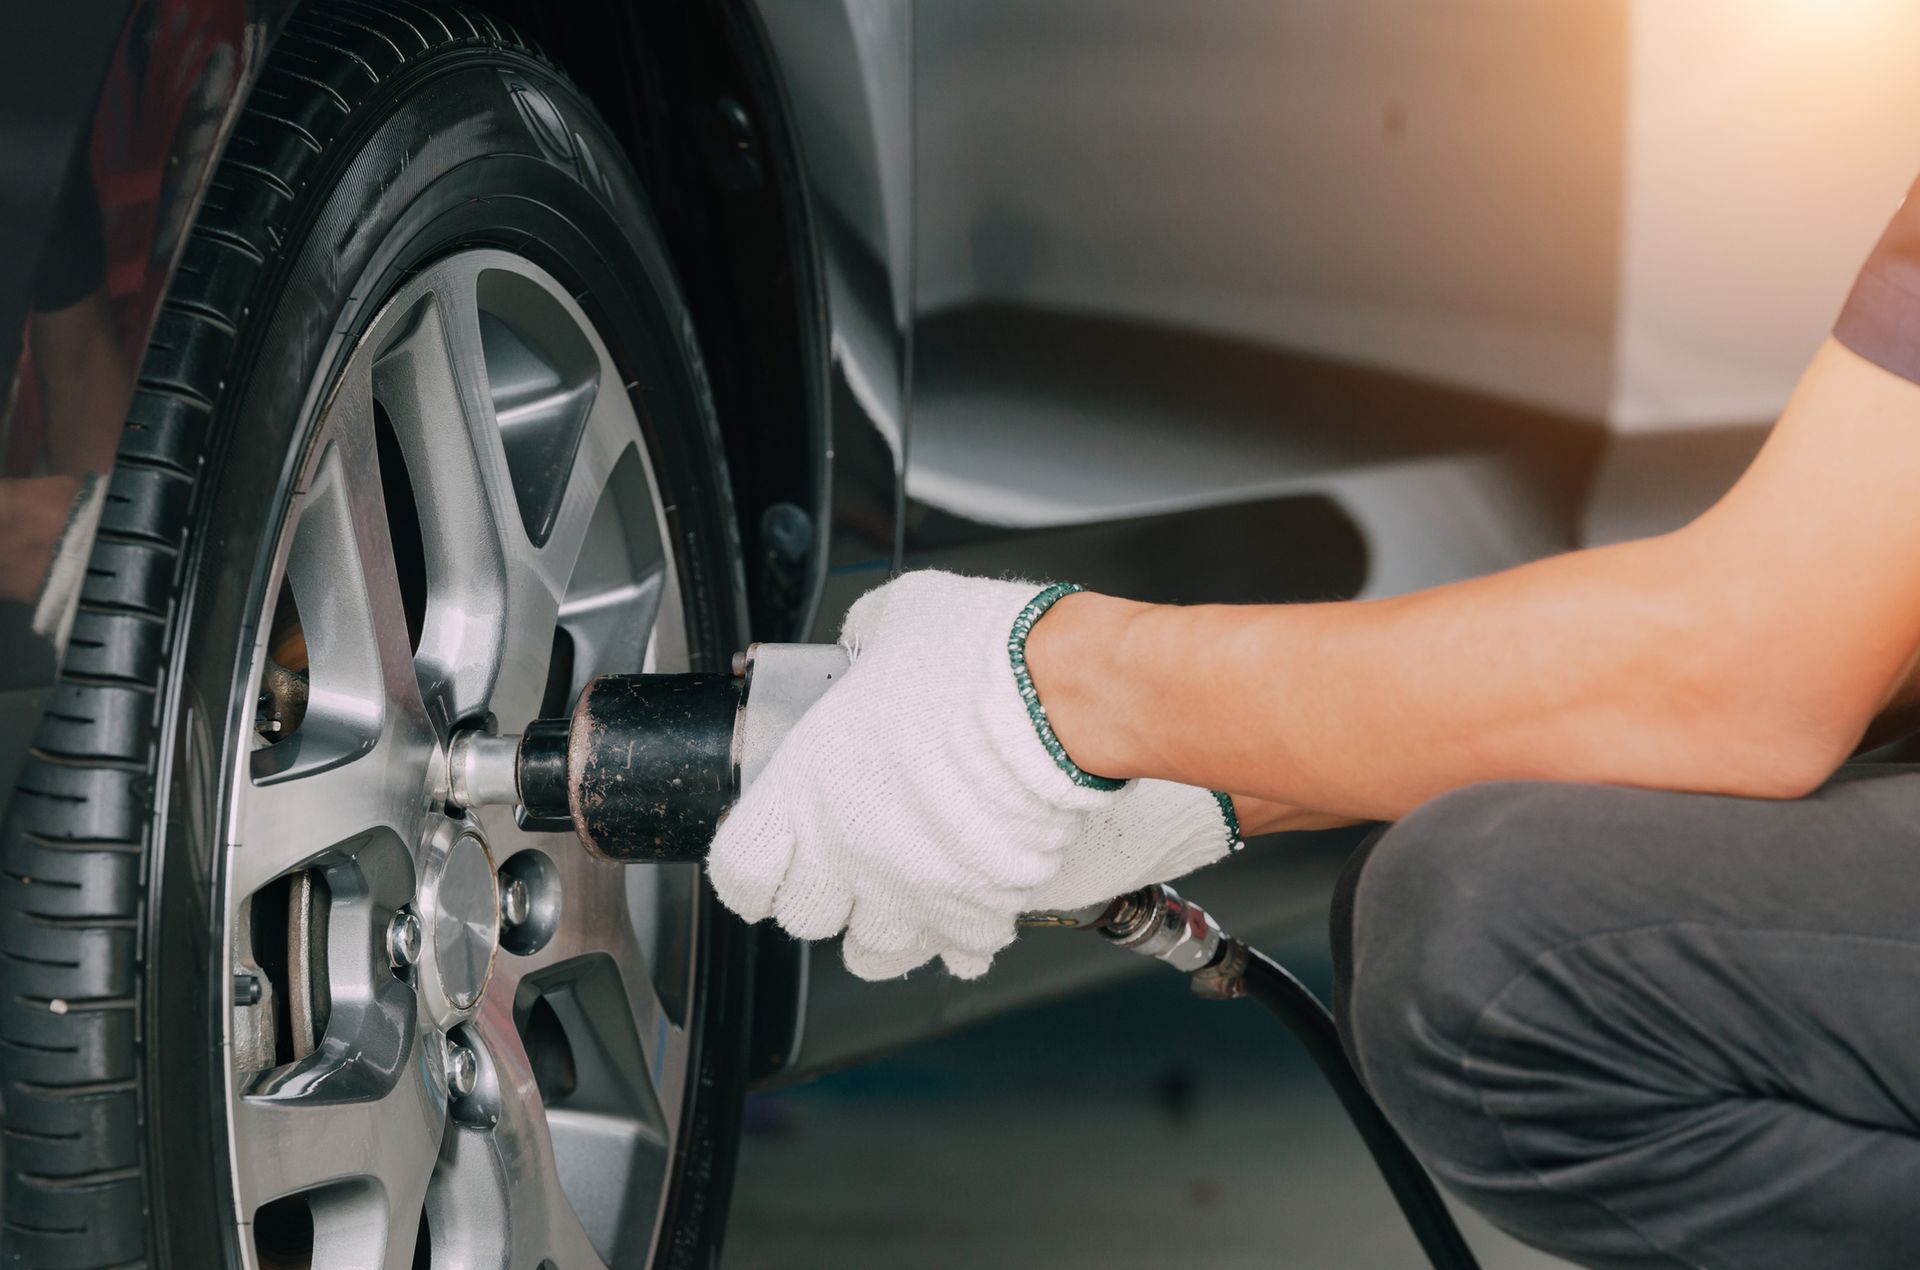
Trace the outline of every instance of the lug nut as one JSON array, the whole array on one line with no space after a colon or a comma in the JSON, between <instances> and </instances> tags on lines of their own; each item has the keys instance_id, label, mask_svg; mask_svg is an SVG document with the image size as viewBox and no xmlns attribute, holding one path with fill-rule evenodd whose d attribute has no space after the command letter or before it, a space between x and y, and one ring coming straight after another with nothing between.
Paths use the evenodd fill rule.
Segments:
<instances>
[{"instance_id":1,"label":"lug nut","mask_svg":"<svg viewBox=\"0 0 1920 1270\"><path fill-rule=\"evenodd\" d=\"M455 1096L463 1098L473 1094L478 1085L479 1067L477 1056L471 1048L456 1042L449 1042L447 1061L447 1081L450 1092Z\"/></svg>"},{"instance_id":2,"label":"lug nut","mask_svg":"<svg viewBox=\"0 0 1920 1270\"><path fill-rule=\"evenodd\" d=\"M391 962L396 969L410 967L417 962L421 954L423 935L419 917L410 909L401 909L395 913L390 922L387 934L388 949Z\"/></svg>"},{"instance_id":3,"label":"lug nut","mask_svg":"<svg viewBox=\"0 0 1920 1270\"><path fill-rule=\"evenodd\" d=\"M503 879L500 889L501 920L506 927L513 928L524 924L531 915L532 898L529 885L524 878Z\"/></svg>"}]
</instances>

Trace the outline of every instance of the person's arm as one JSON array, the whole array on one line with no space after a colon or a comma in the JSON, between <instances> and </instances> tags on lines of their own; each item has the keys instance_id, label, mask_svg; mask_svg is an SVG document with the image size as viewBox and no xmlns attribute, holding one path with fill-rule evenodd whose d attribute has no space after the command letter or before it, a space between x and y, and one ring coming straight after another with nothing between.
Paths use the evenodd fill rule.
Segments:
<instances>
[{"instance_id":1,"label":"person's arm","mask_svg":"<svg viewBox=\"0 0 1920 1270\"><path fill-rule=\"evenodd\" d=\"M1558 779L1787 799L1814 790L1857 745L1876 716L1900 717L1920 646L1920 200L1911 199L1886 233L1765 449L1734 490L1688 528L1658 538L1562 556L1493 576L1389 600L1280 607L1158 607L1027 582L911 572L860 599L841 634L851 661L839 684L812 706L717 833L707 870L720 901L750 921L771 915L798 938L821 938L845 928L848 966L884 978L941 955L955 974L977 975L1015 934L1017 913L1180 876L1232 851L1245 834L1350 819L1390 819L1451 788L1496 778Z\"/></svg>"},{"instance_id":2,"label":"person's arm","mask_svg":"<svg viewBox=\"0 0 1920 1270\"><path fill-rule=\"evenodd\" d=\"M1783 798L1810 792L1844 760L1911 671L1920 642L1920 387L1830 341L1817 356L1765 449L1735 489L1690 527L1658 538L1574 553L1491 576L1383 601L1267 607L1157 607L1087 593L1062 600L1030 633L1027 661L1055 732L1079 766L1110 777L1159 777L1358 818L1393 818L1446 789L1498 778L1558 779Z\"/></svg>"},{"instance_id":3,"label":"person's arm","mask_svg":"<svg viewBox=\"0 0 1920 1270\"><path fill-rule=\"evenodd\" d=\"M1239 832L1245 838L1276 833L1321 830L1348 826L1365 822L1365 817L1324 812L1249 796L1236 794L1231 796Z\"/></svg>"}]
</instances>

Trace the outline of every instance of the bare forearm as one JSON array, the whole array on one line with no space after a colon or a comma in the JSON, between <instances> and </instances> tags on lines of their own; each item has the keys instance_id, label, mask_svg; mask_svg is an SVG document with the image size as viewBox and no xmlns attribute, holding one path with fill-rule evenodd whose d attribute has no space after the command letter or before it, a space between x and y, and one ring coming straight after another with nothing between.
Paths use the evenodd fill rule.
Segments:
<instances>
[{"instance_id":1,"label":"bare forearm","mask_svg":"<svg viewBox=\"0 0 1920 1270\"><path fill-rule=\"evenodd\" d=\"M1115 777L1154 776L1246 792L1293 805L1363 817L1393 817L1443 790L1487 778L1526 777L1646 783L1689 758L1646 724L1674 712L1676 686L1654 670L1669 662L1684 619L1645 583L1650 543L1541 562L1522 570L1396 599L1362 603L1259 607L1154 607L1090 595L1064 600L1035 630L1028 652L1037 683L1062 742L1083 766Z\"/></svg>"},{"instance_id":2,"label":"bare forearm","mask_svg":"<svg viewBox=\"0 0 1920 1270\"><path fill-rule=\"evenodd\" d=\"M1557 779L1783 798L1812 789L1859 741L1873 719L1905 712L1920 638L1914 473L1920 471L1920 391L1830 342L1816 359L1764 451L1733 492L1689 527L1659 538L1565 555L1481 579L1374 602L1259 607L1155 607L1094 595L1068 597L1033 628L1027 658L1057 734L1080 766L1115 777L1151 776L1202 784L1317 812L1389 819L1450 788L1491 779Z\"/></svg>"}]
</instances>

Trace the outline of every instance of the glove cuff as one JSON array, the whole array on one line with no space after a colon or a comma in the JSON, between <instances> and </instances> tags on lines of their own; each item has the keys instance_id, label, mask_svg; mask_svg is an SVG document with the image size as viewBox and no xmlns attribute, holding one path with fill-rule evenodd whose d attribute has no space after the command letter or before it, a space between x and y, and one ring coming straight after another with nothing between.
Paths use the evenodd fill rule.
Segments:
<instances>
[{"instance_id":1,"label":"glove cuff","mask_svg":"<svg viewBox=\"0 0 1920 1270\"><path fill-rule=\"evenodd\" d=\"M1230 795L1221 791L1208 791L1218 804L1225 823L1228 853L1236 853L1244 849L1246 845L1237 813Z\"/></svg>"},{"instance_id":2,"label":"glove cuff","mask_svg":"<svg viewBox=\"0 0 1920 1270\"><path fill-rule=\"evenodd\" d=\"M1016 617L1009 636L1007 647L1017 687L1025 709L1043 747L1059 768L1075 785L1108 793L1122 789L1127 782L1086 772L1074 762L1052 728L1033 683L1026 659L1026 643L1033 626L1053 605L1066 596L1084 590L1080 585L1061 582L1050 585L1029 601ZM1223 807L1237 841L1237 822L1229 801Z\"/></svg>"}]
</instances>

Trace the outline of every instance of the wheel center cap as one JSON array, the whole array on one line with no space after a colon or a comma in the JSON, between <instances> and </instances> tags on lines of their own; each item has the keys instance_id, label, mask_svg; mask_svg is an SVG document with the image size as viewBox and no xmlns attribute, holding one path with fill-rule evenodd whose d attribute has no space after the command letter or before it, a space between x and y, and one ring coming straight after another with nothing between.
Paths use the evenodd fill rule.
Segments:
<instances>
[{"instance_id":1,"label":"wheel center cap","mask_svg":"<svg viewBox=\"0 0 1920 1270\"><path fill-rule=\"evenodd\" d=\"M467 833L456 840L447 853L435 892L432 933L437 971L448 1001L459 1010L471 1009L479 1001L489 977L498 940L499 906L492 860L481 840Z\"/></svg>"}]
</instances>

